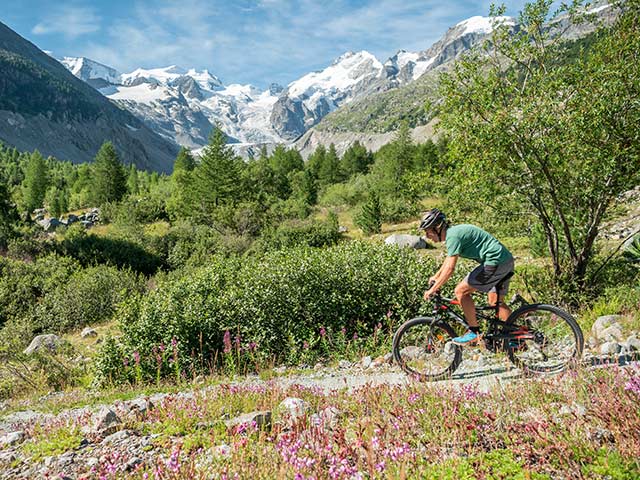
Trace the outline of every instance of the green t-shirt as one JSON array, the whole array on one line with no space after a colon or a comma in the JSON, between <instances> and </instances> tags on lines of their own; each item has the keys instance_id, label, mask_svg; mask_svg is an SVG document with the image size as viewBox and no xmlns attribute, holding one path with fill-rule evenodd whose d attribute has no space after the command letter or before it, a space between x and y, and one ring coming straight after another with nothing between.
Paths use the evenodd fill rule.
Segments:
<instances>
[{"instance_id":1,"label":"green t-shirt","mask_svg":"<svg viewBox=\"0 0 640 480\"><path fill-rule=\"evenodd\" d=\"M471 259L487 265L499 265L511 259L512 255L497 239L487 232L476 226L468 224L461 224L448 228L446 234L445 243L448 256L454 256L458 255L463 258Z\"/></svg>"}]
</instances>

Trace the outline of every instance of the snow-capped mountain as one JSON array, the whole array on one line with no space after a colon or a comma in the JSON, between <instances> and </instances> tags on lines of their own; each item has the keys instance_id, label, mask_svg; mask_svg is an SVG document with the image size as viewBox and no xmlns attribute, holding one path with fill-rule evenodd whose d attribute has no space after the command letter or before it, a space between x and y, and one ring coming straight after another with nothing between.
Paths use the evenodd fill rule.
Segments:
<instances>
[{"instance_id":1,"label":"snow-capped mountain","mask_svg":"<svg viewBox=\"0 0 640 480\"><path fill-rule=\"evenodd\" d=\"M119 83L121 74L116 69L109 67L100 63L84 57L65 57L59 61L77 77L97 88L103 87L110 83Z\"/></svg>"},{"instance_id":2,"label":"snow-capped mountain","mask_svg":"<svg viewBox=\"0 0 640 480\"><path fill-rule=\"evenodd\" d=\"M518 29L515 19L508 17L491 18L475 16L458 23L449 29L442 38L425 50L417 52L401 50L383 63L367 51L345 53L324 69L309 73L283 87L274 84L264 91L250 85L224 85L218 77L205 70L184 69L174 65L164 68L138 69L130 73L120 74L113 69L87 59L64 58L63 62L74 74L95 86L105 95L127 109L164 137L191 148L198 148L206 145L208 135L215 124L219 124L231 141L243 145L290 143L299 138L331 112L343 106L379 93L405 86L434 70L439 69L480 43L500 24L513 29Z\"/></svg>"}]
</instances>

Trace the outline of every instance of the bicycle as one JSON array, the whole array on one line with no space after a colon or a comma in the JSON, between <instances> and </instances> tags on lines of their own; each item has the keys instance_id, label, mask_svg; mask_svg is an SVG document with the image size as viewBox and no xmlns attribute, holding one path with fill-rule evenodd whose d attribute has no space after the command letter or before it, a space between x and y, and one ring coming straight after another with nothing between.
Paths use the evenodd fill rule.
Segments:
<instances>
[{"instance_id":1,"label":"bicycle","mask_svg":"<svg viewBox=\"0 0 640 480\"><path fill-rule=\"evenodd\" d=\"M511 313L507 320L503 321L498 318L499 301L496 305L476 307L478 322L485 325L482 331L481 339L488 350L495 353L504 351L513 364L530 374L557 373L581 358L584 345L583 333L575 320L570 314L556 306L545 304L525 304ZM459 305L458 301L444 297L438 293L432 297L432 316L422 316L409 320L399 327L393 337L392 349L394 361L409 375L423 381L436 381L450 378L462 361L462 347L450 341L456 336L451 325L451 319L466 329L470 328L463 315L452 307ZM510 273L496 286L499 292L501 285L514 273Z\"/></svg>"}]
</instances>

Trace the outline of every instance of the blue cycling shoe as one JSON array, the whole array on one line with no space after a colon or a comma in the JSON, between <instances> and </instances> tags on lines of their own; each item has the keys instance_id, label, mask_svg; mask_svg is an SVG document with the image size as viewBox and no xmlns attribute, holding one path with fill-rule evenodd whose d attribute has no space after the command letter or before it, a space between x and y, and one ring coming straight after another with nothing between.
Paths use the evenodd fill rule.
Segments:
<instances>
[{"instance_id":1,"label":"blue cycling shoe","mask_svg":"<svg viewBox=\"0 0 640 480\"><path fill-rule=\"evenodd\" d=\"M472 344L476 342L480 339L479 335L471 331L468 331L467 333L461 336L453 338L452 342L457 345L463 345Z\"/></svg>"}]
</instances>

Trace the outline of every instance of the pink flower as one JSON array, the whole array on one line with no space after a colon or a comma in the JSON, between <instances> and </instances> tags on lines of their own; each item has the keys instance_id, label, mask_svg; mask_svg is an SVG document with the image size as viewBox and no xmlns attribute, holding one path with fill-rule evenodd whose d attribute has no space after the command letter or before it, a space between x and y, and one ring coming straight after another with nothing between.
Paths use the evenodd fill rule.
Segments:
<instances>
[{"instance_id":1,"label":"pink flower","mask_svg":"<svg viewBox=\"0 0 640 480\"><path fill-rule=\"evenodd\" d=\"M232 349L231 336L229 330L226 330L223 337L224 350L223 348L224 353L230 353Z\"/></svg>"}]
</instances>

